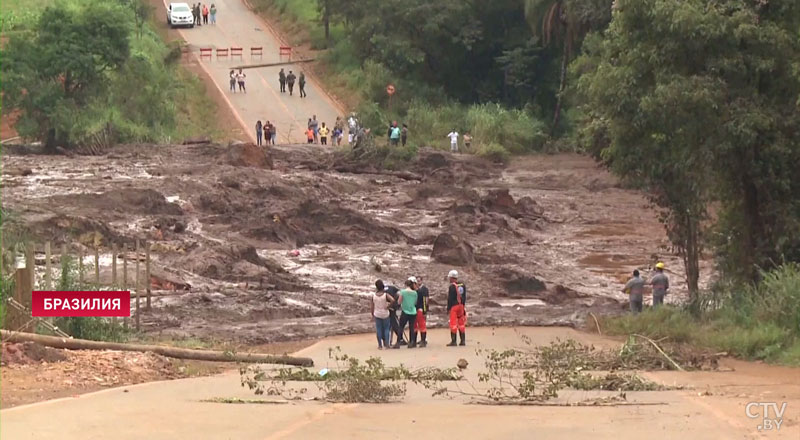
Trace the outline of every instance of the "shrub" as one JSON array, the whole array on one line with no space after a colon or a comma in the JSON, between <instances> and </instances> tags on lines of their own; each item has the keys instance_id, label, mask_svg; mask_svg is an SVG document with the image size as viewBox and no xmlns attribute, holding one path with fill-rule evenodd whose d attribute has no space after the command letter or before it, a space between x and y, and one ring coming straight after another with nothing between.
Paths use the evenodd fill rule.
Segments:
<instances>
[{"instance_id":1,"label":"shrub","mask_svg":"<svg viewBox=\"0 0 800 440\"><path fill-rule=\"evenodd\" d=\"M478 147L476 153L478 156L486 158L495 162L504 163L508 161L510 157L510 153L502 146L493 142L488 144L484 144Z\"/></svg>"}]
</instances>

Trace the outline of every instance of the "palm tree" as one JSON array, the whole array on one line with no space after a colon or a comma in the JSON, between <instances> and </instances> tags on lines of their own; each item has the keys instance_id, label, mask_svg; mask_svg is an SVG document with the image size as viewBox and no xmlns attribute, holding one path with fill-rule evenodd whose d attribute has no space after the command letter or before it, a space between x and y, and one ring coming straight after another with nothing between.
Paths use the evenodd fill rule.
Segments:
<instances>
[{"instance_id":1,"label":"palm tree","mask_svg":"<svg viewBox=\"0 0 800 440\"><path fill-rule=\"evenodd\" d=\"M609 23L611 18L611 11L613 0L525 0L525 16L535 33L541 32L543 45L560 44L562 51L560 82L551 130L551 135L557 128L560 120L563 96L566 85L568 64L574 52L575 48L579 46L585 36L590 30L603 27Z\"/></svg>"}]
</instances>

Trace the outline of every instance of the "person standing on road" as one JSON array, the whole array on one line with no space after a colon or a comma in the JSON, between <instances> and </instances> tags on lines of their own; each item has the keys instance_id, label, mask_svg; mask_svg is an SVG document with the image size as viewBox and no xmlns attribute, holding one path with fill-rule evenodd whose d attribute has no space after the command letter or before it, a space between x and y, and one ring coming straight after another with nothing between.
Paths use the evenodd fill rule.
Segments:
<instances>
[{"instance_id":1,"label":"person standing on road","mask_svg":"<svg viewBox=\"0 0 800 440\"><path fill-rule=\"evenodd\" d=\"M304 72L301 71L299 76L298 81L300 96L302 98L306 97L305 89L306 81Z\"/></svg>"},{"instance_id":2,"label":"person standing on road","mask_svg":"<svg viewBox=\"0 0 800 440\"><path fill-rule=\"evenodd\" d=\"M450 138L450 148L451 152L457 153L458 151L458 139L459 133L455 130L457 129L454 129L446 136Z\"/></svg>"},{"instance_id":3,"label":"person standing on road","mask_svg":"<svg viewBox=\"0 0 800 440\"><path fill-rule=\"evenodd\" d=\"M307 143L310 144L314 144L314 133L313 129L309 126L306 133L307 135Z\"/></svg>"},{"instance_id":4,"label":"person standing on road","mask_svg":"<svg viewBox=\"0 0 800 440\"><path fill-rule=\"evenodd\" d=\"M380 285L376 282L376 292L373 294L371 304L372 316L375 322L377 340L378 342L378 349L390 348L391 332L390 314L388 309L390 302L382 284L379 279Z\"/></svg>"},{"instance_id":5,"label":"person standing on road","mask_svg":"<svg viewBox=\"0 0 800 440\"><path fill-rule=\"evenodd\" d=\"M429 289L424 284L423 286L421 277L411 277L414 283L413 289L417 291L418 298L416 306L417 310L415 325L415 331L419 333L420 337L419 347L423 348L427 346L427 340L426 317L428 310Z\"/></svg>"},{"instance_id":6,"label":"person standing on road","mask_svg":"<svg viewBox=\"0 0 800 440\"><path fill-rule=\"evenodd\" d=\"M456 346L456 333L458 332L460 336L460 345L465 346L466 311L465 307L467 295L465 283L458 283L458 272L452 269L448 274L450 284L448 292L447 308L447 312L449 316L449 323L451 335L451 342L446 346Z\"/></svg>"},{"instance_id":7,"label":"person standing on road","mask_svg":"<svg viewBox=\"0 0 800 440\"><path fill-rule=\"evenodd\" d=\"M653 291L653 308L657 308L663 304L665 296L669 287L669 282L668 278L664 273L664 263L659 261L656 265L656 275L650 280L649 284L652 285Z\"/></svg>"},{"instance_id":8,"label":"person standing on road","mask_svg":"<svg viewBox=\"0 0 800 440\"><path fill-rule=\"evenodd\" d=\"M269 121L267 121L264 125L264 137L266 145L270 145L271 133L271 125Z\"/></svg>"},{"instance_id":9,"label":"person standing on road","mask_svg":"<svg viewBox=\"0 0 800 440\"><path fill-rule=\"evenodd\" d=\"M234 93L236 93L236 88L237 76L234 70L230 70L230 91Z\"/></svg>"},{"instance_id":10,"label":"person standing on road","mask_svg":"<svg viewBox=\"0 0 800 440\"><path fill-rule=\"evenodd\" d=\"M342 118L343 117L337 116L335 124L335 130L339 133L337 134L335 144L340 147L343 135L344 129L344 122Z\"/></svg>"},{"instance_id":11,"label":"person standing on road","mask_svg":"<svg viewBox=\"0 0 800 440\"><path fill-rule=\"evenodd\" d=\"M633 278L630 279L622 290L623 293L628 293L630 302L630 310L635 314L642 312L643 306L643 297L645 282L640 276L639 270L633 270Z\"/></svg>"},{"instance_id":12,"label":"person standing on road","mask_svg":"<svg viewBox=\"0 0 800 440\"><path fill-rule=\"evenodd\" d=\"M271 141L272 145L276 145L277 131L276 126L268 121L269 127L270 125Z\"/></svg>"},{"instance_id":13,"label":"person standing on road","mask_svg":"<svg viewBox=\"0 0 800 440\"><path fill-rule=\"evenodd\" d=\"M239 69L237 76L238 83L239 87L239 91L242 92L246 93L245 82L246 74L243 73L243 69Z\"/></svg>"},{"instance_id":14,"label":"person standing on road","mask_svg":"<svg viewBox=\"0 0 800 440\"><path fill-rule=\"evenodd\" d=\"M202 13L203 17L203 24L208 24L208 20L209 12L208 6L204 4L203 7Z\"/></svg>"},{"instance_id":15,"label":"person standing on road","mask_svg":"<svg viewBox=\"0 0 800 440\"><path fill-rule=\"evenodd\" d=\"M198 27L202 25L201 18L201 5L202 4L198 3L194 6L193 13L195 23Z\"/></svg>"},{"instance_id":16,"label":"person standing on road","mask_svg":"<svg viewBox=\"0 0 800 440\"><path fill-rule=\"evenodd\" d=\"M401 136L401 143L403 147L405 147L407 142L408 133L408 129L407 124L403 123L402 125Z\"/></svg>"},{"instance_id":17,"label":"person standing on road","mask_svg":"<svg viewBox=\"0 0 800 440\"><path fill-rule=\"evenodd\" d=\"M286 75L283 68L280 69L279 75L280 91L281 93L285 93L286 89Z\"/></svg>"},{"instance_id":18,"label":"person standing on road","mask_svg":"<svg viewBox=\"0 0 800 440\"><path fill-rule=\"evenodd\" d=\"M260 146L262 145L262 128L263 128L261 120L258 120L255 127L256 131L257 145Z\"/></svg>"},{"instance_id":19,"label":"person standing on road","mask_svg":"<svg viewBox=\"0 0 800 440\"><path fill-rule=\"evenodd\" d=\"M325 122L322 122L322 126L319 130L319 135L320 143L323 145L327 145L327 141L329 132L330 131L328 127L327 128Z\"/></svg>"},{"instance_id":20,"label":"person standing on road","mask_svg":"<svg viewBox=\"0 0 800 440\"><path fill-rule=\"evenodd\" d=\"M211 24L216 24L216 16L217 10L215 4L212 4L210 10Z\"/></svg>"},{"instance_id":21,"label":"person standing on road","mask_svg":"<svg viewBox=\"0 0 800 440\"><path fill-rule=\"evenodd\" d=\"M406 282L406 288L399 292L399 302L402 313L399 324L399 333L402 334L407 323L409 327L409 339L408 348L415 348L417 337L415 328L415 324L417 312L416 307L418 296L417 292L413 288L414 284L411 277ZM399 343L392 347L397 349L401 348Z\"/></svg>"},{"instance_id":22,"label":"person standing on road","mask_svg":"<svg viewBox=\"0 0 800 440\"><path fill-rule=\"evenodd\" d=\"M356 134L358 130L358 122L355 113L351 113L351 115L348 121L348 125L349 129L348 133L348 142L352 147L354 142Z\"/></svg>"},{"instance_id":23,"label":"person standing on road","mask_svg":"<svg viewBox=\"0 0 800 440\"><path fill-rule=\"evenodd\" d=\"M313 115L313 116L309 123L309 128L313 129L314 135L314 143L318 143L318 128L319 126L316 117L316 115Z\"/></svg>"},{"instance_id":24,"label":"person standing on road","mask_svg":"<svg viewBox=\"0 0 800 440\"><path fill-rule=\"evenodd\" d=\"M291 97L293 94L293 90L296 78L296 76L290 69L289 73L286 78L290 95Z\"/></svg>"}]
</instances>

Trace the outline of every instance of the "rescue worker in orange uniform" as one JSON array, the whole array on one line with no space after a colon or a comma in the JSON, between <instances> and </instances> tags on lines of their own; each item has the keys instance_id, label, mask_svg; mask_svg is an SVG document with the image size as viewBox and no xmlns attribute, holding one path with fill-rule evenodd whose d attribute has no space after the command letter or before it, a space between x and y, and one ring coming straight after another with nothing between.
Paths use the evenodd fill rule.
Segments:
<instances>
[{"instance_id":1,"label":"rescue worker in orange uniform","mask_svg":"<svg viewBox=\"0 0 800 440\"><path fill-rule=\"evenodd\" d=\"M465 340L466 312L465 308L466 300L466 287L464 283L458 283L458 272L455 270L451 270L448 275L450 284L448 292L447 309L449 317L449 323L451 335L451 342L446 346L456 346L456 333L460 334L460 346L466 345Z\"/></svg>"},{"instance_id":2,"label":"rescue worker in orange uniform","mask_svg":"<svg viewBox=\"0 0 800 440\"><path fill-rule=\"evenodd\" d=\"M414 284L412 288L417 291L418 297L416 306L417 308L417 314L415 324L415 331L420 334L421 341L418 346L422 348L427 347L426 315L428 311L428 307L429 289L420 282L422 282L421 277L412 277L410 277Z\"/></svg>"}]
</instances>

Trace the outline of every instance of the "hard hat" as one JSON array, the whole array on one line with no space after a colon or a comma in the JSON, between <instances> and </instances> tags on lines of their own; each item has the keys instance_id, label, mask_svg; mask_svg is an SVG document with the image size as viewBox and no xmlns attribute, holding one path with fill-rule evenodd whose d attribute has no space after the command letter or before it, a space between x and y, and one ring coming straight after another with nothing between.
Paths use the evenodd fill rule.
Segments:
<instances>
[{"instance_id":1,"label":"hard hat","mask_svg":"<svg viewBox=\"0 0 800 440\"><path fill-rule=\"evenodd\" d=\"M448 278L458 278L458 272L455 270L451 270L448 274Z\"/></svg>"},{"instance_id":2,"label":"hard hat","mask_svg":"<svg viewBox=\"0 0 800 440\"><path fill-rule=\"evenodd\" d=\"M663 262L658 262L655 267L658 269L664 269L665 266Z\"/></svg>"},{"instance_id":3,"label":"hard hat","mask_svg":"<svg viewBox=\"0 0 800 440\"><path fill-rule=\"evenodd\" d=\"M408 278L408 282L409 281L415 284L417 283L417 278L415 276L411 276Z\"/></svg>"}]
</instances>

